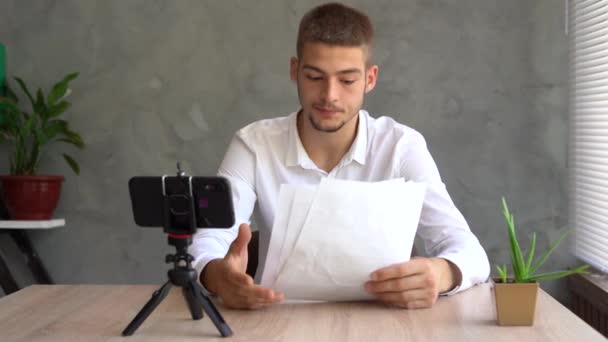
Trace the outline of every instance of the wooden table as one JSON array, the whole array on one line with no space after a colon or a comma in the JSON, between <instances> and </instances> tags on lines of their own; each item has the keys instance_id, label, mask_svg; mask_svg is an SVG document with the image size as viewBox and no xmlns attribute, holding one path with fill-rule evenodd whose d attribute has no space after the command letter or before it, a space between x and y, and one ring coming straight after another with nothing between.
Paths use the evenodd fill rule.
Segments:
<instances>
[{"instance_id":1,"label":"wooden table","mask_svg":"<svg viewBox=\"0 0 608 342\"><path fill-rule=\"evenodd\" d=\"M432 309L412 310L390 308L374 302L336 303L281 304L263 310L249 311L230 310L218 306L235 333L231 338L221 338L207 317L197 321L192 321L178 287L174 289L132 337L121 337L121 332L158 286L138 285L34 285L0 299L0 341L176 341L197 341L206 340L231 341L468 341L606 341L602 336L542 290L539 294L536 324L532 327L501 327L496 325L494 302L490 284L484 284L451 297L441 298Z\"/></svg>"}]
</instances>

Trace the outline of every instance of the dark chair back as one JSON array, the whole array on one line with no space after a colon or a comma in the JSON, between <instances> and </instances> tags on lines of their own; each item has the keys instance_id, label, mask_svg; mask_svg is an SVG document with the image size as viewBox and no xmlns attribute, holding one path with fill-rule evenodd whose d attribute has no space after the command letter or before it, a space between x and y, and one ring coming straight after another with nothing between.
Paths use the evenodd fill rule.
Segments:
<instances>
[{"instance_id":1,"label":"dark chair back","mask_svg":"<svg viewBox=\"0 0 608 342\"><path fill-rule=\"evenodd\" d=\"M259 231L252 231L252 237L248 245L248 263L246 273L253 278L257 269L258 264L259 242Z\"/></svg>"}]
</instances>

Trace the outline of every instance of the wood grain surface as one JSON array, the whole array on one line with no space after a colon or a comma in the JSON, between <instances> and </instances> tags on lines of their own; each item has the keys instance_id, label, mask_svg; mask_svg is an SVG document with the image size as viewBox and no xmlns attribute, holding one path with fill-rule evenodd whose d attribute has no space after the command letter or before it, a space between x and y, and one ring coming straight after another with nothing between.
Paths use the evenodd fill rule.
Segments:
<instances>
[{"instance_id":1,"label":"wood grain surface","mask_svg":"<svg viewBox=\"0 0 608 342\"><path fill-rule=\"evenodd\" d=\"M34 285L0 299L0 341L120 341L124 342L143 341L199 341L206 340L229 341L532 341L605 341L601 335L542 290L539 293L536 322L533 327L499 327L495 321L495 310L491 284L484 284L450 297L442 297L431 309L409 310L388 307L374 302L332 303L287 303L256 311L229 310L217 305L234 332L233 337L221 338L208 318L197 321L192 320L180 290L175 288L132 337L122 337L121 332L158 287L147 285Z\"/></svg>"}]
</instances>

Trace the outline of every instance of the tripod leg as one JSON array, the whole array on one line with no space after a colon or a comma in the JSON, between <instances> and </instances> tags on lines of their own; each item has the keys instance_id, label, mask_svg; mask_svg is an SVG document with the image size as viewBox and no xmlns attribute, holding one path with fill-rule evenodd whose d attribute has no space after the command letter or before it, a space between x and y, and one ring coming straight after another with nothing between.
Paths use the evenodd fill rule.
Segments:
<instances>
[{"instance_id":1,"label":"tripod leg","mask_svg":"<svg viewBox=\"0 0 608 342\"><path fill-rule=\"evenodd\" d=\"M193 320L200 320L203 316L201 304L196 293L197 289L193 287L189 284L188 286L182 288L182 291L188 305Z\"/></svg>"},{"instance_id":2,"label":"tripod leg","mask_svg":"<svg viewBox=\"0 0 608 342\"><path fill-rule=\"evenodd\" d=\"M222 336L223 337L227 337L232 335L233 333L231 329L213 303L208 297L204 289L195 281L190 281L190 287L192 287L200 302L204 311L205 311Z\"/></svg>"},{"instance_id":3,"label":"tripod leg","mask_svg":"<svg viewBox=\"0 0 608 342\"><path fill-rule=\"evenodd\" d=\"M154 310L162 301L168 294L171 288L172 284L168 280L162 287L155 291L150 299L138 313L136 316L123 331L122 334L124 336L131 336Z\"/></svg>"}]
</instances>

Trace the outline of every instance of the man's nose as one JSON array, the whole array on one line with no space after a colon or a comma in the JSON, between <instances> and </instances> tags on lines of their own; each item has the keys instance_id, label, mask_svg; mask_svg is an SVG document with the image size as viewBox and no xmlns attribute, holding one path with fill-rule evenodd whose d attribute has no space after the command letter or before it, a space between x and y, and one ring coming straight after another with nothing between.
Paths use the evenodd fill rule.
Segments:
<instances>
[{"instance_id":1,"label":"man's nose","mask_svg":"<svg viewBox=\"0 0 608 342\"><path fill-rule=\"evenodd\" d=\"M329 77L324 83L322 93L323 100L327 101L328 102L334 102L338 100L339 84L337 80L333 80Z\"/></svg>"}]
</instances>

